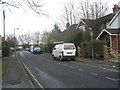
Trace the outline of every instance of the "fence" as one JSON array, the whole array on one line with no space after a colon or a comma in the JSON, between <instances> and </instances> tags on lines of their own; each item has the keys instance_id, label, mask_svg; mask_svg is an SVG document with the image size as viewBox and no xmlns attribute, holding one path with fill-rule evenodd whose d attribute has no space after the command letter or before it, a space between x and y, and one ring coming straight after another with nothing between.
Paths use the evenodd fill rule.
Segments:
<instances>
[{"instance_id":1,"label":"fence","mask_svg":"<svg viewBox=\"0 0 120 90\"><path fill-rule=\"evenodd\" d=\"M109 61L111 59L115 59L119 60L120 54L118 47L107 47L105 44L104 47L104 59L105 61Z\"/></svg>"},{"instance_id":2,"label":"fence","mask_svg":"<svg viewBox=\"0 0 120 90\"><path fill-rule=\"evenodd\" d=\"M109 61L111 59L117 59L118 60L120 56L120 52L119 52L117 47L107 47L105 44L103 47L103 57L105 61ZM84 53L83 55L82 52L82 48L78 46L77 48L78 52L77 50L78 57L85 57Z\"/></svg>"}]
</instances>

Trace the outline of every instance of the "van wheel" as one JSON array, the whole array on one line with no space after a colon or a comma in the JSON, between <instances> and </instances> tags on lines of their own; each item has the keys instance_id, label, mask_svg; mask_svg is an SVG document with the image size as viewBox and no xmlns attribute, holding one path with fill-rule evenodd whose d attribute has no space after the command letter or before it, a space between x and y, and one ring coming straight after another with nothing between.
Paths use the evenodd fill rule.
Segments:
<instances>
[{"instance_id":1,"label":"van wheel","mask_svg":"<svg viewBox=\"0 0 120 90\"><path fill-rule=\"evenodd\" d=\"M63 59L61 55L60 57L60 61L64 60Z\"/></svg>"},{"instance_id":2,"label":"van wheel","mask_svg":"<svg viewBox=\"0 0 120 90\"><path fill-rule=\"evenodd\" d=\"M53 56L55 55L52 55L53 60L57 59Z\"/></svg>"},{"instance_id":3,"label":"van wheel","mask_svg":"<svg viewBox=\"0 0 120 90\"><path fill-rule=\"evenodd\" d=\"M75 61L75 58L71 58L72 61Z\"/></svg>"}]
</instances>

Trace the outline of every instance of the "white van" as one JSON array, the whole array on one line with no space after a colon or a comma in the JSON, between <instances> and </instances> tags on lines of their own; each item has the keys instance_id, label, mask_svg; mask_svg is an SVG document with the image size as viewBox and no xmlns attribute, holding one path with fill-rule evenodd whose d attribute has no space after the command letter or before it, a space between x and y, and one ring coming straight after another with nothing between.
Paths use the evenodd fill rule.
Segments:
<instances>
[{"instance_id":1,"label":"white van","mask_svg":"<svg viewBox=\"0 0 120 90\"><path fill-rule=\"evenodd\" d=\"M52 55L53 59L57 58L61 60L62 61L64 59L68 59L75 60L76 53L76 49L74 44L72 43L62 43L64 44L59 44L55 45L54 49L53 47Z\"/></svg>"}]
</instances>

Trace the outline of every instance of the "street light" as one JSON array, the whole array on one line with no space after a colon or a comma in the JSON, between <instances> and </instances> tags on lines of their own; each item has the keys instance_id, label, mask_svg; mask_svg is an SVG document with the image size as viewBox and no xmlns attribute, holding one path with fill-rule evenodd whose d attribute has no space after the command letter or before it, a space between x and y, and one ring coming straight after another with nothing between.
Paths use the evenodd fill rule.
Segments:
<instances>
[{"instance_id":1,"label":"street light","mask_svg":"<svg viewBox=\"0 0 120 90\"><path fill-rule=\"evenodd\" d=\"M15 54L15 58L16 56L16 41L15 34L15 30L19 30L19 28L14 28L14 42Z\"/></svg>"},{"instance_id":2,"label":"street light","mask_svg":"<svg viewBox=\"0 0 120 90\"><path fill-rule=\"evenodd\" d=\"M2 5L2 9L3 9L2 11L3 15L3 35L4 39L3 37L5 43L5 12L4 5L8 6L7 5L18 8L20 8L12 4L5 2L4 2L1 0L0 1L0 5ZM7 8L10 10L8 7Z\"/></svg>"},{"instance_id":3,"label":"street light","mask_svg":"<svg viewBox=\"0 0 120 90\"><path fill-rule=\"evenodd\" d=\"M91 30L90 33L92 44L92 58L94 61L94 55L93 44L93 33L92 28L88 28Z\"/></svg>"}]
</instances>

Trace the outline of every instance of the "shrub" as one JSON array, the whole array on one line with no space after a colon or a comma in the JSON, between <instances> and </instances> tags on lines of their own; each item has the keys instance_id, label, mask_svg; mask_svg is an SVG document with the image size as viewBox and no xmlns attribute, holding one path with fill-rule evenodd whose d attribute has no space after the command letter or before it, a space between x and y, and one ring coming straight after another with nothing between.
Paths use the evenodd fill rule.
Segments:
<instances>
[{"instance_id":1,"label":"shrub","mask_svg":"<svg viewBox=\"0 0 120 90\"><path fill-rule=\"evenodd\" d=\"M44 48L43 46L43 51L51 53L54 45L52 43L48 43Z\"/></svg>"},{"instance_id":2,"label":"shrub","mask_svg":"<svg viewBox=\"0 0 120 90\"><path fill-rule=\"evenodd\" d=\"M9 56L9 46L5 45L3 45L2 48L2 57L4 57Z\"/></svg>"},{"instance_id":3,"label":"shrub","mask_svg":"<svg viewBox=\"0 0 120 90\"><path fill-rule=\"evenodd\" d=\"M81 44L82 52L82 56L85 57L90 57L88 58L92 57L92 44L93 46L94 58L99 59L103 59L103 45L106 45L106 42L102 40L94 40L93 42L89 41L82 42Z\"/></svg>"}]
</instances>

